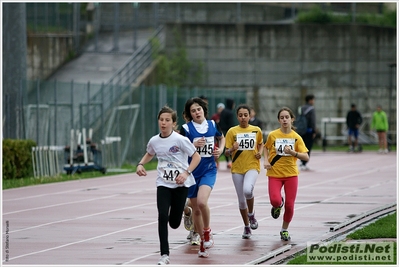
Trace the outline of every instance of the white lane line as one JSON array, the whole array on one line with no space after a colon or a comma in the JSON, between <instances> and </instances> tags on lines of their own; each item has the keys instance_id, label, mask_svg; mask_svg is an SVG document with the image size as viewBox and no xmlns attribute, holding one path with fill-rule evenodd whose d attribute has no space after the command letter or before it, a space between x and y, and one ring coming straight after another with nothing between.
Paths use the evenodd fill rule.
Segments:
<instances>
[{"instance_id":1,"label":"white lane line","mask_svg":"<svg viewBox=\"0 0 399 267\"><path fill-rule=\"evenodd\" d=\"M58 249L77 244L82 243L96 239L112 235L131 230L155 224L158 222L156 221L149 223L116 231L86 239L81 240L50 248L38 251L20 255L15 257L10 258L9 261L20 258L24 257L38 254ZM152 253L131 260L127 262L123 263L124 264L131 263L143 258L149 257L155 255ZM242 225L232 228L214 234L220 234L229 232L238 228L242 227ZM331 200L342 196L342 194L325 199L321 201L324 202ZM297 210L313 206L318 203L314 203L307 205L294 209ZM365 190L365 188L361 189L357 188L345 194L350 194L356 191ZM185 243L172 248L170 249L176 249L186 245ZM229 206L235 204L230 204L219 206L211 209ZM271 216L260 219L259 221L262 221L266 219L270 219ZM375 186L373 185L368 187Z\"/></svg>"},{"instance_id":2,"label":"white lane line","mask_svg":"<svg viewBox=\"0 0 399 267\"><path fill-rule=\"evenodd\" d=\"M58 195L70 193L75 192L80 192L84 190L84 188L76 188L78 189L73 189L64 191L49 193L34 195L30 196L26 196L18 198L14 198L4 199L3 202L12 202L22 200L26 200L35 198L46 197L53 195ZM103 188L116 186L120 185L131 184L135 182L133 181L131 182L125 182L110 184L98 186L93 185L97 188ZM87 187L92 187L94 186L87 185ZM3 194L4 196L4 191Z\"/></svg>"},{"instance_id":3,"label":"white lane line","mask_svg":"<svg viewBox=\"0 0 399 267\"><path fill-rule=\"evenodd\" d=\"M81 240L50 248L38 251L20 255L18 256L9 258L9 261L17 259L46 252L59 249L62 248L82 243L101 238L120 233L147 226L157 223L157 221L148 223L120 230L101 235L96 236L91 238ZM2 261L5 262L5 260Z\"/></svg>"},{"instance_id":4,"label":"white lane line","mask_svg":"<svg viewBox=\"0 0 399 267\"><path fill-rule=\"evenodd\" d=\"M141 227L154 224L158 222L156 221L150 223L125 229L94 237L70 243L55 247L39 251L26 254L11 258L11 260L27 256L41 253L61 248L75 244L81 243L107 236L122 232L127 231ZM315 183L311 185L307 186L303 186L302 188L307 187L319 185L325 183L327 183L338 180L346 179L349 177L353 177L353 175L348 175L350 176L347 176L319 183ZM377 171L376 169L368 171L361 173L357 173L356 176L359 176L366 173L369 173ZM342 193L341 195L328 198L322 201L326 201L342 196ZM303 209L303 208L312 206L317 204L311 204L309 205L300 207L296 209ZM236 227L229 230L229 231L235 229L239 228L240 227ZM355 189L355 191L358 191L363 189ZM224 205L224 206L235 205L233 204L229 204L228 205ZM349 194L354 192L348 192L345 194ZM149 254L148 256L155 255L153 254ZM136 261L134 258L131 262ZM183 245L179 245L178 247L185 245L184 243ZM228 231L224 231L222 232L226 232ZM146 256L141 257L142 258Z\"/></svg>"},{"instance_id":5,"label":"white lane line","mask_svg":"<svg viewBox=\"0 0 399 267\"><path fill-rule=\"evenodd\" d=\"M86 215L73 218L55 221L50 222L33 226L19 229L17 230L10 231L7 233L14 233L33 229L51 225L59 223L64 223L70 221L78 220L91 217L102 215L109 213L126 210L137 208L150 205L155 205L156 203L157 202L153 202L151 203L147 203L134 206L125 207L96 213ZM2 233L5 234L5 233L6 232Z\"/></svg>"},{"instance_id":6,"label":"white lane line","mask_svg":"<svg viewBox=\"0 0 399 267\"><path fill-rule=\"evenodd\" d=\"M150 189L144 189L146 190L135 191L124 193L115 194L106 196L88 199L77 201L64 202L62 203L51 205L44 206L33 208L26 209L3 213L3 215L7 215L25 212L28 212L36 210L51 208L67 205L82 203L100 200L102 199L106 199L115 197L128 194L133 194L133 195L139 192L152 191L153 191L153 189L149 190Z\"/></svg>"},{"instance_id":7,"label":"white lane line","mask_svg":"<svg viewBox=\"0 0 399 267\"><path fill-rule=\"evenodd\" d=\"M298 187L298 189L307 188L323 184L334 182L347 179L350 178L363 175L372 173L377 172L381 170L381 168L379 169L372 169L365 171L357 173L355 173L341 177L334 179L321 181L321 182L310 184ZM382 168L383 169L388 169L394 167L396 167L396 165L389 165Z\"/></svg>"},{"instance_id":8,"label":"white lane line","mask_svg":"<svg viewBox=\"0 0 399 267\"><path fill-rule=\"evenodd\" d=\"M340 194L327 198L323 200L318 203L314 203L295 208L294 211L300 210L306 208L308 208L321 203L330 201L334 199L342 197L343 195L347 195L352 194L355 192L361 191L380 186L381 185L390 182L395 182L392 180L390 180L386 182L383 182L371 185L367 187L359 188L357 188L344 194ZM150 254L144 255L130 260L126 262L122 263L122 265L126 265L134 262L144 258L150 257L156 255L160 254L158 253L152 253ZM222 231L216 232L213 234L218 235L219 235L227 233L233 231L237 229L242 228L242 225L238 225L240 226L230 228ZM270 216L258 219L258 221L262 221L273 218ZM227 207L225 206L237 205L235 204L227 204L229 205L224 205L219 207L215 207L213 208ZM170 249L176 249L181 247L182 246L187 245L185 244L181 245L179 245ZM314 184L318 186L319 183Z\"/></svg>"}]
</instances>

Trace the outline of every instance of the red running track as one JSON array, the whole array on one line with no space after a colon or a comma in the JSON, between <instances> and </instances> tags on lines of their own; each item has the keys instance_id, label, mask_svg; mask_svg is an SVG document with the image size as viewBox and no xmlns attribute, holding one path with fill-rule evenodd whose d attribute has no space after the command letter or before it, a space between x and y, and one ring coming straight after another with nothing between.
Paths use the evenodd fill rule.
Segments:
<instances>
[{"instance_id":1,"label":"red running track","mask_svg":"<svg viewBox=\"0 0 399 267\"><path fill-rule=\"evenodd\" d=\"M129 174L119 175L6 190L2 192L3 207L2 228L3 237L2 248L2 264L7 265L139 265L155 265L160 257L157 229L157 216L155 194L155 172L151 171L147 177L140 177L133 173ZM214 234L215 246L210 248L210 258L201 258L197 257L198 247L187 243L187 232L182 224L179 229L169 231L169 237L171 252L170 256L171 264L184 265L239 265L250 264L274 251L290 246L288 251L263 263L270 264L306 247L306 241L319 241L331 236L330 227L346 221L353 217L388 204L397 203L397 153L382 155L372 152L365 152L356 154L327 152L313 152L309 164L312 171L302 172L299 176L299 186L294 217L289 230L292 239L289 243L281 241L279 235L282 215L276 220L271 218L266 178L264 169L260 174L255 188L255 209L259 227L249 240L242 240L243 225L238 209L236 195L230 173L225 166L221 166L216 184L209 201L211 212L211 226Z\"/></svg>"}]
</instances>

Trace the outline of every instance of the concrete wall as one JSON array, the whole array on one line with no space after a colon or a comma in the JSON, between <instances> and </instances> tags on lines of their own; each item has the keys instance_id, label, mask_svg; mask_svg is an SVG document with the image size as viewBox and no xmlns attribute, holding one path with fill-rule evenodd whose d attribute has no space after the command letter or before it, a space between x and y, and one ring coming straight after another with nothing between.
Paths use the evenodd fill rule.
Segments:
<instances>
[{"instance_id":1,"label":"concrete wall","mask_svg":"<svg viewBox=\"0 0 399 267\"><path fill-rule=\"evenodd\" d=\"M189 3L140 3L138 9L137 18L134 18L136 14L133 3L119 3L118 20L120 30L132 30L137 20L139 27L154 27L156 23L174 22L181 21L188 23L234 23L238 22L255 23L270 21L281 20L291 16L291 5L281 6L271 3L195 3L197 2ZM101 31L111 31L114 29L115 17L115 3L101 3Z\"/></svg>"},{"instance_id":2,"label":"concrete wall","mask_svg":"<svg viewBox=\"0 0 399 267\"><path fill-rule=\"evenodd\" d=\"M381 104L387 112L391 105L391 129L396 129L396 92L396 74L392 83L395 88L390 88L390 63L396 62L396 29L361 25L307 25L297 24L283 25L229 24L168 24L166 36L166 48L169 52L174 50L174 41L173 28L177 29L184 42L190 60L204 63L207 78L201 86L224 89L234 88L248 90L248 103L255 106L261 119L268 123L270 129L278 127L276 115L281 106L288 106L295 110L299 105L303 104L305 95L309 93L316 94L317 123L321 126L321 117L345 117L351 103L356 103L360 112L365 114L373 112L377 104ZM339 128L331 131L340 131Z\"/></svg>"},{"instance_id":3,"label":"concrete wall","mask_svg":"<svg viewBox=\"0 0 399 267\"><path fill-rule=\"evenodd\" d=\"M27 78L31 80L41 79L42 80L46 80L50 76L70 58L73 56L74 47L73 46L73 34L29 34L27 40Z\"/></svg>"}]
</instances>

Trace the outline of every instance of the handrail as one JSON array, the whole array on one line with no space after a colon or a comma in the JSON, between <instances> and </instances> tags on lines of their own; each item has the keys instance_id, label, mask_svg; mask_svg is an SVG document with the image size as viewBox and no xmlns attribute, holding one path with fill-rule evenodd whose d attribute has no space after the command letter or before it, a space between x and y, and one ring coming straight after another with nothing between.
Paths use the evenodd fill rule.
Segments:
<instances>
[{"instance_id":1,"label":"handrail","mask_svg":"<svg viewBox=\"0 0 399 267\"><path fill-rule=\"evenodd\" d=\"M127 91L131 90L131 86L144 71L150 66L153 61L153 55L157 53L164 48L164 40L161 35L163 32L163 25L161 25L154 33L146 43L138 49L128 58L123 66L118 69L115 73L89 101L93 103L103 103L103 111L106 112L118 101L120 101L120 97ZM89 124L91 128L101 118L101 114L95 106L90 106L82 111L82 118L86 118L90 113ZM151 42L152 38L158 38L160 46L153 46Z\"/></svg>"}]
</instances>

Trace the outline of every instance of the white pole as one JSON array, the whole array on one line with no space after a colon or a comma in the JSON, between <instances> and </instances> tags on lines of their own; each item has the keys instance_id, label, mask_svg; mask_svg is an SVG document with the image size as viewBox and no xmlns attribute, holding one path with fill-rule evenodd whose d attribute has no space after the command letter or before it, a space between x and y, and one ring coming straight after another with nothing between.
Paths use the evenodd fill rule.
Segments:
<instances>
[{"instance_id":1,"label":"white pole","mask_svg":"<svg viewBox=\"0 0 399 267\"><path fill-rule=\"evenodd\" d=\"M71 132L70 143L70 166L73 166L73 159L74 143L74 131L72 128Z\"/></svg>"},{"instance_id":2,"label":"white pole","mask_svg":"<svg viewBox=\"0 0 399 267\"><path fill-rule=\"evenodd\" d=\"M86 167L88 163L87 153L86 140L86 129L84 128L82 129L83 139L83 145L84 161Z\"/></svg>"},{"instance_id":3,"label":"white pole","mask_svg":"<svg viewBox=\"0 0 399 267\"><path fill-rule=\"evenodd\" d=\"M43 176L43 165L42 158L41 147L38 147L38 151L39 165L39 177Z\"/></svg>"},{"instance_id":4,"label":"white pole","mask_svg":"<svg viewBox=\"0 0 399 267\"><path fill-rule=\"evenodd\" d=\"M43 160L44 166L44 176L49 176L49 165L48 152L48 148L49 147L46 146L42 147Z\"/></svg>"},{"instance_id":5,"label":"white pole","mask_svg":"<svg viewBox=\"0 0 399 267\"><path fill-rule=\"evenodd\" d=\"M37 147L32 147L32 162L34 175L35 179L37 175L36 171L37 173L36 168L36 163L35 152L35 148Z\"/></svg>"}]
</instances>

